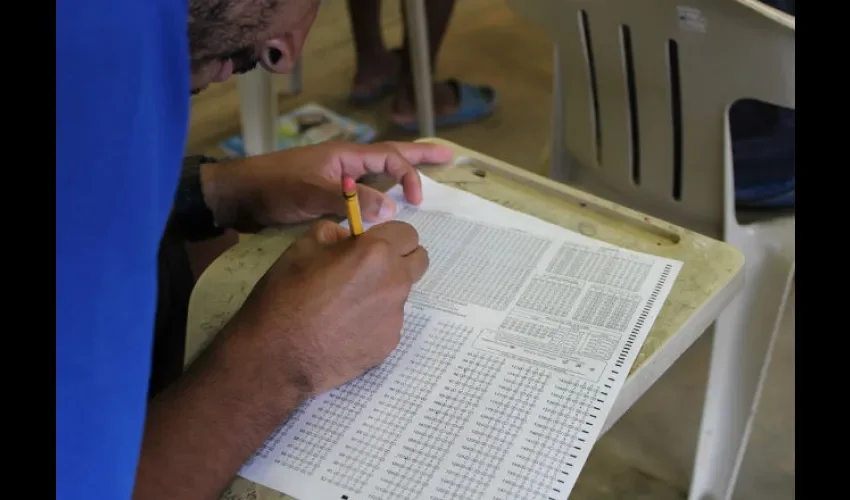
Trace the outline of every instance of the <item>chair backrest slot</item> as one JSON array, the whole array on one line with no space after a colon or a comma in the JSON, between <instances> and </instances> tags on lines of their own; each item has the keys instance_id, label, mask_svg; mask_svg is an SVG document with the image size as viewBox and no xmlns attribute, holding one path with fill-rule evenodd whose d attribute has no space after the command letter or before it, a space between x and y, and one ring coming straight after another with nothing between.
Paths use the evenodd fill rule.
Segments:
<instances>
[{"instance_id":1,"label":"chair backrest slot","mask_svg":"<svg viewBox=\"0 0 850 500\"><path fill-rule=\"evenodd\" d=\"M679 69L679 58L678 45L675 40L671 39L667 43L668 59L668 68L671 102L672 144L673 148L672 152L673 176L672 196L677 201L681 200L682 194L682 112L681 83Z\"/></svg>"},{"instance_id":2,"label":"chair backrest slot","mask_svg":"<svg viewBox=\"0 0 850 500\"><path fill-rule=\"evenodd\" d=\"M636 86L634 57L632 44L631 31L629 25L621 25L621 38L624 67L626 74L628 99L629 103L629 119L630 137L629 152L632 181L635 185L640 185L640 132L638 114L638 102Z\"/></svg>"},{"instance_id":3,"label":"chair backrest slot","mask_svg":"<svg viewBox=\"0 0 850 500\"><path fill-rule=\"evenodd\" d=\"M594 143L595 155L597 164L602 164L602 134L599 110L599 100L596 69L594 57L594 51L590 24L587 12L583 9L579 11L579 28L582 35L582 39L589 80L589 90L591 115L590 119L594 132Z\"/></svg>"}]
</instances>

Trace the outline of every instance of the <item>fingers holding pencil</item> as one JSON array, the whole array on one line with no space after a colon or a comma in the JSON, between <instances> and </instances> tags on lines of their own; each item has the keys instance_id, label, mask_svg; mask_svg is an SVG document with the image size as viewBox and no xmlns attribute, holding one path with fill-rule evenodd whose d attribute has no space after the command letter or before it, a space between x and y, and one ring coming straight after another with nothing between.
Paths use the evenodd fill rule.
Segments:
<instances>
[{"instance_id":1,"label":"fingers holding pencil","mask_svg":"<svg viewBox=\"0 0 850 500\"><path fill-rule=\"evenodd\" d=\"M426 250L420 244L417 230L412 226L406 223L389 222L376 228L376 232L369 233L379 240L383 240L396 250L395 255L401 254L411 283L418 282L429 266L430 261ZM357 184L352 176L342 176L342 190L351 236L356 237L363 233L363 227L357 190ZM365 244L367 240L359 240Z\"/></svg>"},{"instance_id":2,"label":"fingers holding pencil","mask_svg":"<svg viewBox=\"0 0 850 500\"><path fill-rule=\"evenodd\" d=\"M358 197L356 181L350 176L342 176L342 192L345 203L346 210L346 214L349 224L351 235L355 237L363 233L363 226Z\"/></svg>"}]
</instances>

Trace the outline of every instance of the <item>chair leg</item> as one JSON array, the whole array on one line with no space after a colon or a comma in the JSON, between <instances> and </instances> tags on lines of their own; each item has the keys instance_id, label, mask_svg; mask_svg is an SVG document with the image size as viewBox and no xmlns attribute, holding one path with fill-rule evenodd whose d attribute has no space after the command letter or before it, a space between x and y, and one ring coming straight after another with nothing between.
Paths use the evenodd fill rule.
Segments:
<instances>
[{"instance_id":1,"label":"chair leg","mask_svg":"<svg viewBox=\"0 0 850 500\"><path fill-rule=\"evenodd\" d=\"M419 125L419 133L421 137L436 137L431 73L429 53L429 45L424 0L405 0L405 7L407 15L407 28L409 36L412 67L417 105L416 109Z\"/></svg>"},{"instance_id":2,"label":"chair leg","mask_svg":"<svg viewBox=\"0 0 850 500\"><path fill-rule=\"evenodd\" d=\"M749 252L745 243L730 242L745 253L745 287L716 321L707 389L690 491L689 500L727 500L731 498L743 458L783 313L794 274L794 261L770 249L761 248Z\"/></svg>"},{"instance_id":3,"label":"chair leg","mask_svg":"<svg viewBox=\"0 0 850 500\"><path fill-rule=\"evenodd\" d=\"M249 156L267 153L275 150L275 134L277 114L277 100L274 77L266 71L256 70L237 76L237 88L240 104L240 118L245 154Z\"/></svg>"},{"instance_id":4,"label":"chair leg","mask_svg":"<svg viewBox=\"0 0 850 500\"><path fill-rule=\"evenodd\" d=\"M302 89L303 78L302 67L303 55L296 63L289 77L289 90L291 95L297 95L301 93Z\"/></svg>"}]
</instances>

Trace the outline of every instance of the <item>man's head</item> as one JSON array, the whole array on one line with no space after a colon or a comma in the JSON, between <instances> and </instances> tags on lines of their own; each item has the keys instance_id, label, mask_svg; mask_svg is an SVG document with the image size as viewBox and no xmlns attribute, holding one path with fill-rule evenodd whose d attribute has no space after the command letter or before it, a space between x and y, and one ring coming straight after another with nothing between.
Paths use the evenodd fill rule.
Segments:
<instances>
[{"instance_id":1,"label":"man's head","mask_svg":"<svg viewBox=\"0 0 850 500\"><path fill-rule=\"evenodd\" d=\"M189 38L192 74L191 78L192 92L196 93L207 87L210 83L224 81L233 74L247 72L259 64L269 71L277 73L286 73L291 70L300 54L307 34L315 18L321 0L189 0Z\"/></svg>"}]
</instances>

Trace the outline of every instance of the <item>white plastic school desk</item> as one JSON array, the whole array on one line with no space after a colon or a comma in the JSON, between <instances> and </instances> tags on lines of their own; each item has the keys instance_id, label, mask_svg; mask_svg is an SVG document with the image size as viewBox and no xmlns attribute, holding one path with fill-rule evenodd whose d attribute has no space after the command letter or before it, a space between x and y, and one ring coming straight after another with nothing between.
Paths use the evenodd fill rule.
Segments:
<instances>
[{"instance_id":1,"label":"white plastic school desk","mask_svg":"<svg viewBox=\"0 0 850 500\"><path fill-rule=\"evenodd\" d=\"M437 181L463 190L580 233L629 249L679 260L684 264L670 293L640 352L603 428L606 432L706 329L743 286L743 255L732 246L610 202L443 140L430 138L420 141L446 144L455 150L454 164L421 168L422 173ZM186 364L190 363L241 305L251 289L277 258L308 225L295 227L267 229L258 234L242 237L239 243L220 256L200 277L190 300L187 325ZM229 500L256 500L289 499L289 497L237 477L221 498Z\"/></svg>"}]
</instances>

